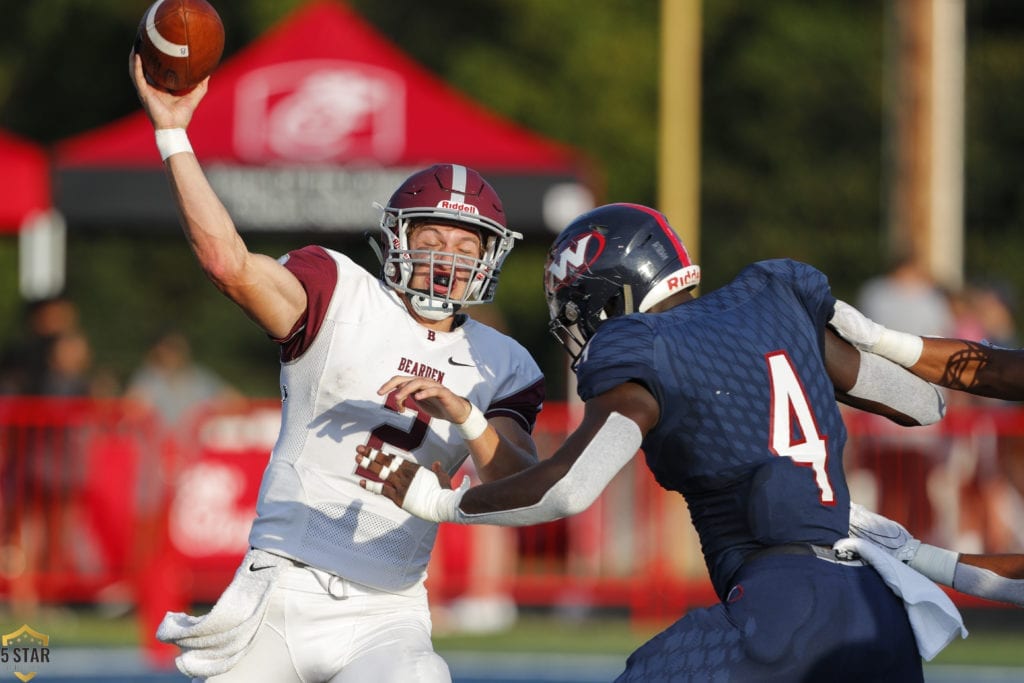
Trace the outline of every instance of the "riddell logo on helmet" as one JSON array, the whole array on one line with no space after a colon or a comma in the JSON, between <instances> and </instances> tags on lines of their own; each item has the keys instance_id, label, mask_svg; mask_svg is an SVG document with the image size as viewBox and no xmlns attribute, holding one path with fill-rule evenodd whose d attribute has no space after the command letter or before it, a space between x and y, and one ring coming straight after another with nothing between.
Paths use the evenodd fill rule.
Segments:
<instances>
[{"instance_id":1,"label":"riddell logo on helmet","mask_svg":"<svg viewBox=\"0 0 1024 683\"><path fill-rule=\"evenodd\" d=\"M683 269L681 274L670 277L663 282L669 291L673 291L677 289L686 289L697 286L700 283L701 273L699 266L692 265Z\"/></svg>"},{"instance_id":2,"label":"riddell logo on helmet","mask_svg":"<svg viewBox=\"0 0 1024 683\"><path fill-rule=\"evenodd\" d=\"M687 272L683 277L673 277L669 278L667 283L670 290L688 287L699 282L699 273Z\"/></svg>"},{"instance_id":3,"label":"riddell logo on helmet","mask_svg":"<svg viewBox=\"0 0 1024 683\"><path fill-rule=\"evenodd\" d=\"M457 202L448 200L442 200L437 205L438 208L472 214L479 214L477 208L473 205L461 202Z\"/></svg>"}]
</instances>

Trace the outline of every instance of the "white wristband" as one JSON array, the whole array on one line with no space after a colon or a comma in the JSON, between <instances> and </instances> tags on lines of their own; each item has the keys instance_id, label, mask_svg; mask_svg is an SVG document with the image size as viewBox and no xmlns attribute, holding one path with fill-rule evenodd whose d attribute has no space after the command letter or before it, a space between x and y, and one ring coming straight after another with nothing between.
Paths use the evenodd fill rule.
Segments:
<instances>
[{"instance_id":1,"label":"white wristband","mask_svg":"<svg viewBox=\"0 0 1024 683\"><path fill-rule=\"evenodd\" d=\"M904 367L908 368L917 363L923 350L923 341L920 336L903 332L882 328L879 338L871 350L875 354L882 356Z\"/></svg>"},{"instance_id":2,"label":"white wristband","mask_svg":"<svg viewBox=\"0 0 1024 683\"><path fill-rule=\"evenodd\" d=\"M172 128L170 129L157 129L155 133L156 145L163 161L175 154L184 152L193 153L185 128Z\"/></svg>"},{"instance_id":3,"label":"white wristband","mask_svg":"<svg viewBox=\"0 0 1024 683\"><path fill-rule=\"evenodd\" d=\"M471 441L481 436L486 430L489 424L486 418L477 406L470 403L471 407L469 415L463 423L454 425L458 432L465 441Z\"/></svg>"},{"instance_id":4,"label":"white wristband","mask_svg":"<svg viewBox=\"0 0 1024 683\"><path fill-rule=\"evenodd\" d=\"M929 578L943 585L952 586L957 565L959 558L959 554L953 551L922 543L913 558L908 562L909 566Z\"/></svg>"}]
</instances>

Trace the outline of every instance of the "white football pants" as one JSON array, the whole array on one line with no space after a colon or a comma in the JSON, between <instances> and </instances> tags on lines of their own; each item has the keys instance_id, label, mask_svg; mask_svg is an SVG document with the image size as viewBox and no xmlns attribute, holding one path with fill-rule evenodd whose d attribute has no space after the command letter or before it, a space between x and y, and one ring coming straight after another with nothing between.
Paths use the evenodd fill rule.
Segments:
<instances>
[{"instance_id":1,"label":"white football pants","mask_svg":"<svg viewBox=\"0 0 1024 683\"><path fill-rule=\"evenodd\" d=\"M207 683L387 683L452 683L447 663L433 650L431 639L431 621L425 592L415 596L398 595L377 591L306 567L287 567L283 571L270 597L266 614L247 654L228 672L206 679Z\"/></svg>"}]
</instances>

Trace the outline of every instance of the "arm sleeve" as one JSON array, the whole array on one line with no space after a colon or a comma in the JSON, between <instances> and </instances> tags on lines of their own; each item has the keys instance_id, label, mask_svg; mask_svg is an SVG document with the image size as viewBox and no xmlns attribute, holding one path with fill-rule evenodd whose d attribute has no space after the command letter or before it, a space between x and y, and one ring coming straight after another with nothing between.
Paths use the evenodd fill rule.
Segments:
<instances>
[{"instance_id":1,"label":"arm sleeve","mask_svg":"<svg viewBox=\"0 0 1024 683\"><path fill-rule=\"evenodd\" d=\"M639 427L633 420L613 411L564 476L548 489L538 502L530 506L514 509L468 514L457 507L455 521L464 524L486 524L506 526L528 526L577 514L585 510L593 503L623 466L633 458L640 448L643 436Z\"/></svg>"},{"instance_id":2,"label":"arm sleeve","mask_svg":"<svg viewBox=\"0 0 1024 683\"><path fill-rule=\"evenodd\" d=\"M945 413L945 404L941 393L937 388L890 361L871 353L860 352L860 367L855 385L847 392L850 396L886 405L917 421L919 425L933 424L943 418Z\"/></svg>"},{"instance_id":3,"label":"arm sleeve","mask_svg":"<svg viewBox=\"0 0 1024 683\"><path fill-rule=\"evenodd\" d=\"M639 450L642 439L641 431L637 423L613 411L602 426L563 476L545 492L538 502L524 507L468 514L461 509L460 503L467 490L464 486L454 490L441 488L436 476L428 469L418 468L403 498L402 506L407 512L428 521L509 526L527 526L561 518L582 512L594 502L614 476ZM487 487L518 486L539 466L535 466L511 478L483 485Z\"/></svg>"},{"instance_id":4,"label":"arm sleeve","mask_svg":"<svg viewBox=\"0 0 1024 683\"><path fill-rule=\"evenodd\" d=\"M1024 580L1007 578L987 569L961 563L957 563L952 584L953 588L966 594L1020 606L1024 606Z\"/></svg>"}]
</instances>

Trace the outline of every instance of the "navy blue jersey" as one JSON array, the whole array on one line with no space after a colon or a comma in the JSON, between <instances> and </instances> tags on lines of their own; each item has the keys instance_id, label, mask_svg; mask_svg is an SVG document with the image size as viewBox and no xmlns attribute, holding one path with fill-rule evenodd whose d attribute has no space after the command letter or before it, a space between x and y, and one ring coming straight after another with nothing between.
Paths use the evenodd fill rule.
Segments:
<instances>
[{"instance_id":1,"label":"navy blue jersey","mask_svg":"<svg viewBox=\"0 0 1024 683\"><path fill-rule=\"evenodd\" d=\"M611 319L591 338L577 372L579 394L585 401L630 380L643 384L657 399L661 412L660 422L647 434L642 447L649 467L662 487L683 493L698 532L711 579L719 595L724 599L732 576L752 550L797 541L829 546L848 532L849 495L843 472L842 454L846 432L823 361L824 331L835 302L824 274L809 265L790 260L770 260L749 265L729 285L659 314L637 314Z\"/></svg>"}]
</instances>

